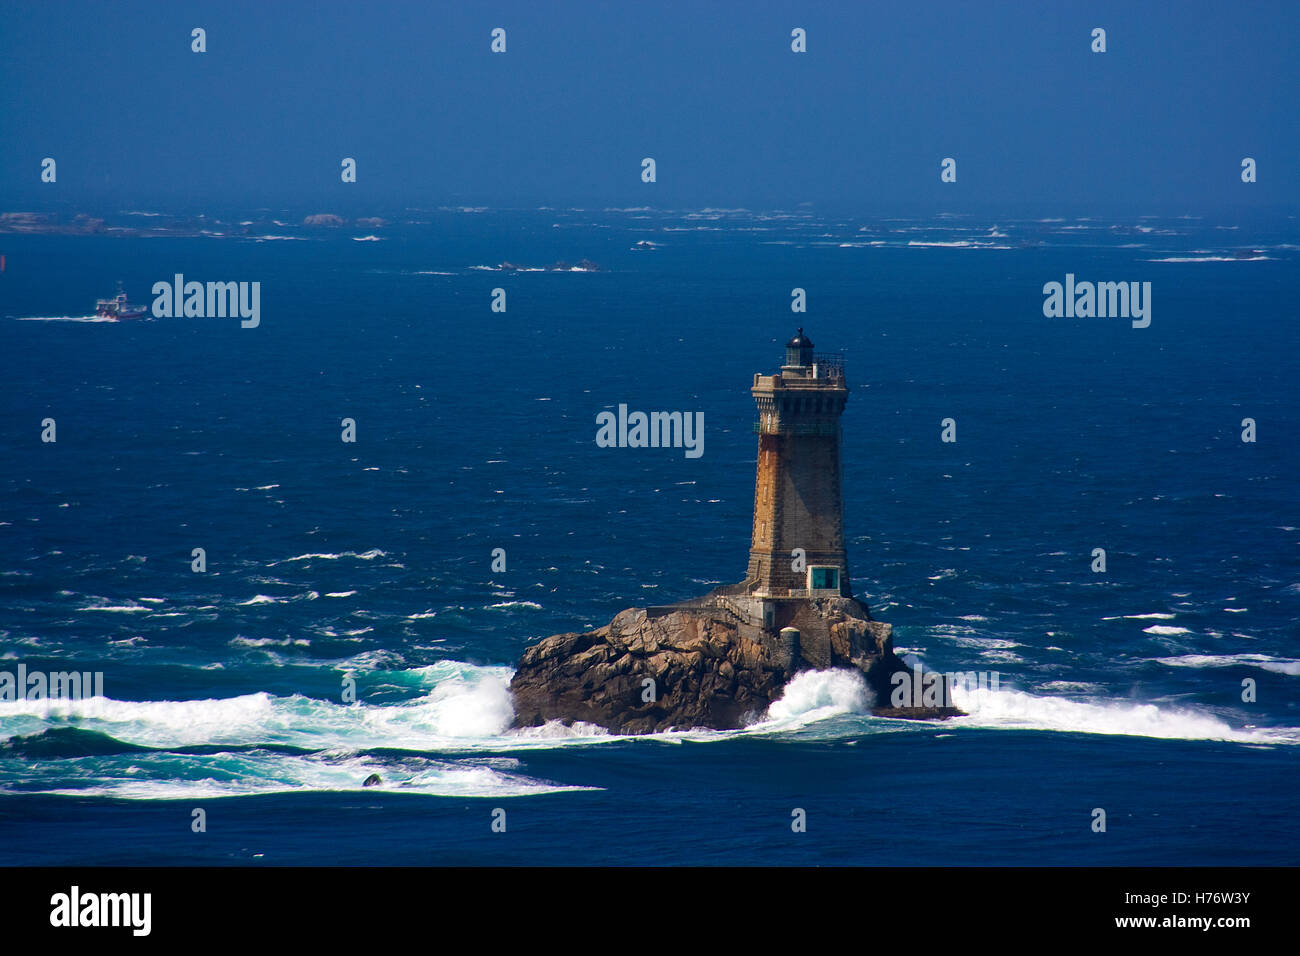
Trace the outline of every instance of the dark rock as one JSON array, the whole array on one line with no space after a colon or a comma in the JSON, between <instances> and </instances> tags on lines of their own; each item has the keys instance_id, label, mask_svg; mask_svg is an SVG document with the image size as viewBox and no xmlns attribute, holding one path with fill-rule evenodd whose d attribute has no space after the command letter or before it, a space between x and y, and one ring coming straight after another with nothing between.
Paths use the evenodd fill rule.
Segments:
<instances>
[{"instance_id":1,"label":"dark rock","mask_svg":"<svg viewBox=\"0 0 1300 956\"><path fill-rule=\"evenodd\" d=\"M875 716L905 719L943 719L956 716L964 716L964 712L955 707L898 707L887 706L873 708L872 713Z\"/></svg>"},{"instance_id":2,"label":"dark rock","mask_svg":"<svg viewBox=\"0 0 1300 956\"><path fill-rule=\"evenodd\" d=\"M365 779L363 783L363 787L377 786L382 784L382 778L377 773L373 773Z\"/></svg>"},{"instance_id":3,"label":"dark rock","mask_svg":"<svg viewBox=\"0 0 1300 956\"><path fill-rule=\"evenodd\" d=\"M853 668L863 673L878 702L889 703L894 672L911 670L893 652L890 624L871 620L866 608L854 598L830 597L776 602L775 614L768 620L749 612L745 597L722 589L698 601L670 607L624 610L605 626L588 632L553 635L526 650L511 682L517 726L539 725L551 720L593 723L617 733L634 734L693 728L733 729L763 715L794 674L803 669ZM958 712L954 708L885 708L882 716L942 718Z\"/></svg>"}]
</instances>

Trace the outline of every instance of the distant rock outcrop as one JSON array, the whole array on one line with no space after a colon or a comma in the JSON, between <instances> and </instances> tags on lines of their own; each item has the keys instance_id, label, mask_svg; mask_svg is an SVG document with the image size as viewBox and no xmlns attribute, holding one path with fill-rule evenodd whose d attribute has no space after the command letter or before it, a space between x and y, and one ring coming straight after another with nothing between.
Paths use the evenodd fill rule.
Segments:
<instances>
[{"instance_id":1,"label":"distant rock outcrop","mask_svg":"<svg viewBox=\"0 0 1300 956\"><path fill-rule=\"evenodd\" d=\"M893 652L890 624L871 620L866 608L854 598L829 597L783 603L770 621L755 617L750 600L723 589L694 602L670 607L624 610L605 626L587 632L553 635L525 651L511 683L517 726L539 725L551 720L590 722L618 733L635 734L694 728L732 729L761 718L795 672L807 669L850 668L861 672L880 705L872 711L881 716L939 718L961 713L952 707L889 708L895 672L913 673Z\"/></svg>"},{"instance_id":2,"label":"distant rock outcrop","mask_svg":"<svg viewBox=\"0 0 1300 956\"><path fill-rule=\"evenodd\" d=\"M345 225L345 220L340 216L333 214L313 214L304 218L304 225L311 226L317 226L338 227Z\"/></svg>"},{"instance_id":3,"label":"distant rock outcrop","mask_svg":"<svg viewBox=\"0 0 1300 956\"><path fill-rule=\"evenodd\" d=\"M501 263L492 271L549 272L595 272L604 271L602 267L589 259L583 257L575 265L563 260L541 267L533 267L522 265L507 261Z\"/></svg>"}]
</instances>

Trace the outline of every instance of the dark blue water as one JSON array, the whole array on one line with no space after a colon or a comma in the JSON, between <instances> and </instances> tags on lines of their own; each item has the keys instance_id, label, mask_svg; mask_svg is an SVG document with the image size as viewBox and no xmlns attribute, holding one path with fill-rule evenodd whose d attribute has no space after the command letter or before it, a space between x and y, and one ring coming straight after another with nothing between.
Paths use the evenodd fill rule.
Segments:
<instances>
[{"instance_id":1,"label":"dark blue water","mask_svg":"<svg viewBox=\"0 0 1300 956\"><path fill-rule=\"evenodd\" d=\"M1 236L8 267L0 279L0 669L103 671L105 700L0 702L0 860L12 863L291 863L1294 864L1300 586L1296 369L1297 231L1294 222L870 220L800 214L439 211L388 229L276 230L305 240ZM753 490L752 374L775 370L796 324L823 350L845 352L852 395L844 419L845 507L854 590L928 668L999 672L999 690L958 699L971 716L935 726L870 718L861 686L842 673L804 676L765 722L744 731L614 739L580 727L511 732L506 681L524 646L551 633L603 625L623 607L681 600L744 576ZM135 301L178 272L193 280L261 281L261 327L218 318L126 323L76 321L120 278ZM621 402L633 409L704 412L706 450L597 448L595 414ZM1152 321L1044 318L1042 285L1069 274L1095 281L1151 281ZM587 257L604 271L506 273L479 268L507 261L533 267ZM808 314L790 314L791 288L807 289ZM957 442L939 441L943 418L956 419ZM357 443L340 441L342 418L356 420ZM1258 442L1240 441L1245 417L1257 420ZM508 311L490 311L495 287L507 289ZM57 443L40 442L45 417L57 421ZM1106 573L1091 571L1093 548L1106 549ZM791 832L793 810L806 811L807 833ZM196 547L206 549L207 572L190 570ZM491 570L493 548L506 549L507 570ZM1092 832L1094 808L1106 810L1107 832ZM506 833L490 830L494 809L506 811Z\"/></svg>"}]
</instances>

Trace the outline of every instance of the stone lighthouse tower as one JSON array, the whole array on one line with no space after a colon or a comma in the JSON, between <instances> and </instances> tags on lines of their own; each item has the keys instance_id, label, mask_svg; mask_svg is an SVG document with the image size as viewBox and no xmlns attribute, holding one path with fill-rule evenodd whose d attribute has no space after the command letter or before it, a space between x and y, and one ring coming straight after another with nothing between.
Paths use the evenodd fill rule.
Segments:
<instances>
[{"instance_id":1,"label":"stone lighthouse tower","mask_svg":"<svg viewBox=\"0 0 1300 956\"><path fill-rule=\"evenodd\" d=\"M787 344L785 363L777 375L755 374L752 389L759 415L755 428L759 437L752 542L744 590L753 598L772 599L835 596L851 597L843 529L840 450L841 434L840 418L849 396L841 356L814 355L813 342L800 330Z\"/></svg>"}]
</instances>

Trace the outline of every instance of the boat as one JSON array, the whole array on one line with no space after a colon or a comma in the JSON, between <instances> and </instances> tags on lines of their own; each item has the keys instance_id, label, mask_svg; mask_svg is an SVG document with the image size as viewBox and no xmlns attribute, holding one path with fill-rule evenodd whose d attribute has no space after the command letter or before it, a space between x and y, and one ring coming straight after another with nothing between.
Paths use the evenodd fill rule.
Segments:
<instances>
[{"instance_id":1,"label":"boat","mask_svg":"<svg viewBox=\"0 0 1300 956\"><path fill-rule=\"evenodd\" d=\"M97 299L95 315L99 317L114 318L120 321L146 318L150 315L147 307L129 304L126 294L121 290L122 283L118 281L118 290L116 296L106 299Z\"/></svg>"}]
</instances>

